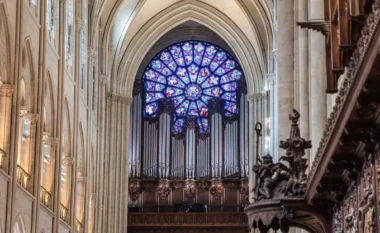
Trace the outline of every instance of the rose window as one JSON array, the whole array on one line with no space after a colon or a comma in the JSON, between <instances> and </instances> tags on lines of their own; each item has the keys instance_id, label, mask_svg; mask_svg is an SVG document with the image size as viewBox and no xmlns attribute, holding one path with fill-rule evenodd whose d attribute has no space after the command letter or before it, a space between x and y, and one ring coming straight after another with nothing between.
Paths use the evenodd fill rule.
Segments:
<instances>
[{"instance_id":1,"label":"rose window","mask_svg":"<svg viewBox=\"0 0 380 233\"><path fill-rule=\"evenodd\" d=\"M159 113L161 100L170 99L172 105L173 113L172 134L178 134L182 133L188 119L195 119L198 132L202 134L206 134L210 131L209 118L209 106L211 102L217 100L222 102L222 113L225 118L234 118L238 113L238 91L243 75L240 67L238 63L234 58L221 48L208 42L196 41L187 41L172 45L163 50L154 57L145 70L143 79L144 87L144 116L148 118L156 118Z\"/></svg>"}]
</instances>

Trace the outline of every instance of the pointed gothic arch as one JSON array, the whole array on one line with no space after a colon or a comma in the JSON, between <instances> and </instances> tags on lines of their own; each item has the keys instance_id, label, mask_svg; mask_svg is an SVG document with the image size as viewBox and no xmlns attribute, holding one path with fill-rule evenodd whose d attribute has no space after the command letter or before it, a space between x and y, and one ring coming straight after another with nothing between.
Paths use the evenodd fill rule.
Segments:
<instances>
[{"instance_id":1,"label":"pointed gothic arch","mask_svg":"<svg viewBox=\"0 0 380 233\"><path fill-rule=\"evenodd\" d=\"M4 1L0 3L0 57L0 66L2 70L0 74L0 81L4 83L13 83L12 68L12 62L13 56L11 53L11 38L10 34L8 17L6 8L6 4ZM1 55L5 55L2 58ZM3 52L2 50L3 47Z\"/></svg>"},{"instance_id":2,"label":"pointed gothic arch","mask_svg":"<svg viewBox=\"0 0 380 233\"><path fill-rule=\"evenodd\" d=\"M133 85L139 66L148 52L160 38L172 29L181 24L188 21L194 21L210 29L218 34L232 49L240 63L247 78L247 85L249 94L258 92L263 89L265 73L267 73L264 56L260 48L254 47L244 33L227 17L216 9L211 6L200 2L186 1L180 2L172 5L150 19L136 34L128 45L124 45L121 49L120 62L114 62L112 71L111 89L118 94L127 96L131 96Z\"/></svg>"},{"instance_id":3,"label":"pointed gothic arch","mask_svg":"<svg viewBox=\"0 0 380 233\"><path fill-rule=\"evenodd\" d=\"M26 233L26 231L24 219L22 213L19 213L16 218L15 222L13 226L13 233Z\"/></svg>"}]
</instances>

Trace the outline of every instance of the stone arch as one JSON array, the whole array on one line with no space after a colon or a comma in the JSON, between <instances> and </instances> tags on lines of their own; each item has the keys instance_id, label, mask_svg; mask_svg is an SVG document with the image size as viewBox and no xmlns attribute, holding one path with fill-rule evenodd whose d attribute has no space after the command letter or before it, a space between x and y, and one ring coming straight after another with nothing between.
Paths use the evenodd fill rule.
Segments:
<instances>
[{"instance_id":1,"label":"stone arch","mask_svg":"<svg viewBox=\"0 0 380 233\"><path fill-rule=\"evenodd\" d=\"M227 17L214 8L206 4L200 2L186 1L182 1L167 8L155 16L147 23L138 32L133 38L123 54L120 63L115 63L115 68L112 72L112 77L117 79L112 80L112 91L122 95L131 96L133 84L137 73L138 68L145 56L158 40L160 38L173 28L183 23L191 20L203 25L217 33L232 49L240 63L247 79L248 92L255 93L262 89L263 85L263 77L266 71L265 65L260 63L258 56L262 53L254 48L241 30Z\"/></svg>"},{"instance_id":2,"label":"stone arch","mask_svg":"<svg viewBox=\"0 0 380 233\"><path fill-rule=\"evenodd\" d=\"M13 83L12 76L12 68L11 70L12 65L12 61L13 57L11 51L11 38L10 34L8 17L6 8L6 4L3 0L3 2L0 2L0 63L0 68L2 68L2 73L0 73L0 82L7 83ZM1 48L1 47L3 47L3 52ZM2 55L4 55L4 57L1 56Z\"/></svg>"},{"instance_id":3,"label":"stone arch","mask_svg":"<svg viewBox=\"0 0 380 233\"><path fill-rule=\"evenodd\" d=\"M13 233L26 233L25 224L24 219L22 213L19 213L16 218L13 228Z\"/></svg>"},{"instance_id":4,"label":"stone arch","mask_svg":"<svg viewBox=\"0 0 380 233\"><path fill-rule=\"evenodd\" d=\"M25 99L24 97L25 102L23 107L25 107L28 112L34 112L34 111L36 107L35 101L36 103L36 94L37 88L35 88L35 76L33 58L32 53L33 55L32 48L30 38L26 38L24 41L22 48L21 57L21 68L20 73L19 75L20 79L24 81L25 93Z\"/></svg>"},{"instance_id":5,"label":"stone arch","mask_svg":"<svg viewBox=\"0 0 380 233\"><path fill-rule=\"evenodd\" d=\"M61 165L60 163L61 168L61 172L60 177L61 181L60 188L61 212L64 210L65 214L61 214L61 218L68 223L68 215L70 212L70 203L72 196L71 189L72 183L73 177L72 179L73 174L72 169L73 164L71 136L72 136L71 132L70 111L69 104L66 96L63 103L64 104L63 109L63 123L61 135Z\"/></svg>"},{"instance_id":6,"label":"stone arch","mask_svg":"<svg viewBox=\"0 0 380 233\"><path fill-rule=\"evenodd\" d=\"M80 122L79 125L79 133L78 148L77 159L78 163L77 170L77 177L86 177L86 167L87 162L86 155L86 151L85 149L83 127L82 122Z\"/></svg>"},{"instance_id":7,"label":"stone arch","mask_svg":"<svg viewBox=\"0 0 380 233\"><path fill-rule=\"evenodd\" d=\"M110 58L108 52L110 44L112 44L111 40L113 39L112 33L114 33L115 22L119 22L122 28L121 32L115 38L123 38L125 34L129 27L129 24L133 19L137 13L139 11L146 1L147 0L134 0L134 5L129 3L130 1L117 1L114 6L106 16L108 19L105 24L104 29L103 35L101 39L103 41L101 50L100 51L100 56L104 59L101 59L100 70L105 74L108 70L108 61ZM126 14L130 8L135 8L130 14ZM128 18L124 23L122 18ZM108 13L102 13L103 15Z\"/></svg>"},{"instance_id":8,"label":"stone arch","mask_svg":"<svg viewBox=\"0 0 380 233\"><path fill-rule=\"evenodd\" d=\"M49 136L53 136L53 133L55 129L54 125L55 119L55 112L53 90L52 79L52 75L50 70L48 69L46 73L46 77L44 81L44 89L43 87L44 93L43 106L44 110L43 125L43 131L49 134Z\"/></svg>"}]
</instances>

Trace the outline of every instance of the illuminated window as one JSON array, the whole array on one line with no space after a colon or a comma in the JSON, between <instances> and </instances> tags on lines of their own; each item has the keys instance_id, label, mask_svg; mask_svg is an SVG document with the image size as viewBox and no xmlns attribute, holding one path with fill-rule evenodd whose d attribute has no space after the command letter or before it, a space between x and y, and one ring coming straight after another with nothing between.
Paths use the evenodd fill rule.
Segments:
<instances>
[{"instance_id":1,"label":"illuminated window","mask_svg":"<svg viewBox=\"0 0 380 233\"><path fill-rule=\"evenodd\" d=\"M68 0L70 1L67 1L66 16L66 58L67 64L70 68L72 65L72 42L73 24L73 5L72 0Z\"/></svg>"},{"instance_id":2,"label":"illuminated window","mask_svg":"<svg viewBox=\"0 0 380 233\"><path fill-rule=\"evenodd\" d=\"M238 115L237 94L243 74L237 61L225 51L219 47L210 43L199 41L186 41L169 46L156 55L147 67L145 71L143 79L144 83L144 116L147 118L156 118L160 110L160 101L166 99L170 99L173 106L173 124L172 131L173 135L182 133L183 129L186 125L186 122L189 117L196 118L197 128L200 134L209 134L210 130L209 119L209 104L213 101L221 101L222 105L221 112L225 118L234 118Z\"/></svg>"}]
</instances>

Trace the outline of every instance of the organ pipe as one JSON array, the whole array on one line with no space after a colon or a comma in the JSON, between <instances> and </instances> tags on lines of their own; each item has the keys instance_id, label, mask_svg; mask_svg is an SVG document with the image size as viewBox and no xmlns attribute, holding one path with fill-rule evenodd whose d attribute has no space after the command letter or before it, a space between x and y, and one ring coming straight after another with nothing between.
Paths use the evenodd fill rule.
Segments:
<instances>
[{"instance_id":1,"label":"organ pipe","mask_svg":"<svg viewBox=\"0 0 380 233\"><path fill-rule=\"evenodd\" d=\"M129 172L131 177L140 177L141 163L141 125L142 115L141 117L142 102L140 96L135 96L132 103L131 107L132 111L130 113L131 124L130 131L131 135L133 135L130 139L130 149Z\"/></svg>"},{"instance_id":2,"label":"organ pipe","mask_svg":"<svg viewBox=\"0 0 380 233\"><path fill-rule=\"evenodd\" d=\"M227 123L223 129L223 119L222 114L218 113L213 114L210 118L210 136L203 140L196 138L195 130L186 130L185 139L179 140L171 136L171 119L170 115L165 113L160 115L157 122L153 123L143 120L142 115L142 99L138 96L135 97L131 107L131 118L130 157L129 172L131 177L138 177L170 179L199 178L203 179L210 178L235 177L246 177L249 171L248 164L249 156L248 145L249 133L249 113L248 104L244 95L240 99L240 114L237 121L231 123Z\"/></svg>"}]
</instances>

